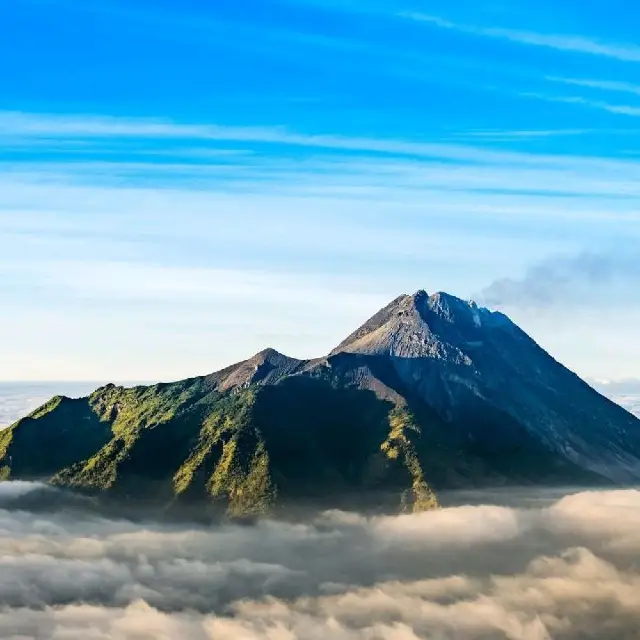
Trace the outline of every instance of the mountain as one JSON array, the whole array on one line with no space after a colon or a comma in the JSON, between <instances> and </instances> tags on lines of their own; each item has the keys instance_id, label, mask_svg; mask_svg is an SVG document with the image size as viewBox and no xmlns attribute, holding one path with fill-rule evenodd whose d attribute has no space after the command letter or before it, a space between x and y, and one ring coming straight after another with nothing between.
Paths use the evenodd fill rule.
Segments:
<instances>
[{"instance_id":1,"label":"mountain","mask_svg":"<svg viewBox=\"0 0 640 640\"><path fill-rule=\"evenodd\" d=\"M399 296L336 347L326 358L296 361L271 349L214 374L169 384L130 388L108 385L81 399L57 397L0 433L0 478L45 478L53 483L107 496L152 499L175 504L206 501L236 516L263 514L277 505L304 499L335 506L349 498L394 504L406 510L422 510L437 506L437 490L481 485L528 484L633 483L640 477L640 421L601 395L553 359L507 317L443 293Z\"/></svg>"}]
</instances>

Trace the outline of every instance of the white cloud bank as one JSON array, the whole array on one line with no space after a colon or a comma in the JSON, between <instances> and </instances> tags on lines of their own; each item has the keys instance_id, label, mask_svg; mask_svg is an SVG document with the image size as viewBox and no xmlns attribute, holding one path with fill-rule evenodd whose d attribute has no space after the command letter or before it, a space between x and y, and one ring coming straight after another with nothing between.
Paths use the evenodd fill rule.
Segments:
<instances>
[{"instance_id":1,"label":"white cloud bank","mask_svg":"<svg viewBox=\"0 0 640 640\"><path fill-rule=\"evenodd\" d=\"M326 513L304 522L266 521L254 526L162 524L65 511L61 494L56 493L57 512L47 512L53 490L32 486L1 485L0 500L0 636L7 639L136 640L183 637L198 640L408 640L425 639L596 640L636 638L640 619L640 576L635 561L640 550L640 491L575 493L544 506L545 496L535 491L519 493L522 508L483 505L456 507L422 515L372 518L339 512Z\"/></svg>"}]
</instances>

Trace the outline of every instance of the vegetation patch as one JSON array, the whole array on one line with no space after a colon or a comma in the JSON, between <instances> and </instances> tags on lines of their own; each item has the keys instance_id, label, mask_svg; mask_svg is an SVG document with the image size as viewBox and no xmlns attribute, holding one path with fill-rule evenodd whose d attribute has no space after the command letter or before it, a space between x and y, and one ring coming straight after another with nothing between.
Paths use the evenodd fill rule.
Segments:
<instances>
[{"instance_id":1,"label":"vegetation patch","mask_svg":"<svg viewBox=\"0 0 640 640\"><path fill-rule=\"evenodd\" d=\"M422 435L421 429L415 417L407 407L396 407L389 413L389 436L381 446L382 451L392 463L400 463L409 474L411 486L403 492L401 502L404 511L420 512L433 509L438 507L438 499L426 481L425 476L414 441Z\"/></svg>"}]
</instances>

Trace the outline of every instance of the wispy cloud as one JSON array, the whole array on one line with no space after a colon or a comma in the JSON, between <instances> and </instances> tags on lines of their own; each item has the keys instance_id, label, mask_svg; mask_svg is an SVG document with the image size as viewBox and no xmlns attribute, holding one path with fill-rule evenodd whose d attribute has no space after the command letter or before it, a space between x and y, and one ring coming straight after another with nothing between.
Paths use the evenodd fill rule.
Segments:
<instances>
[{"instance_id":1,"label":"wispy cloud","mask_svg":"<svg viewBox=\"0 0 640 640\"><path fill-rule=\"evenodd\" d=\"M599 132L599 130L591 129L567 129L511 130L489 129L487 130L472 130L456 134L457 138L474 138L480 140L503 141L512 141L542 138L547 138L577 136L581 136Z\"/></svg>"},{"instance_id":2,"label":"wispy cloud","mask_svg":"<svg viewBox=\"0 0 640 640\"><path fill-rule=\"evenodd\" d=\"M551 102L583 106L602 110L619 115L635 117L640 117L640 107L629 105L612 104L604 101L593 100L579 96L561 96L532 92L522 92L520 96L538 99Z\"/></svg>"},{"instance_id":3,"label":"wispy cloud","mask_svg":"<svg viewBox=\"0 0 640 640\"><path fill-rule=\"evenodd\" d=\"M562 34L547 34L515 29L492 27L486 27L454 22L435 16L422 13L410 12L403 12L397 15L403 18L421 22L429 23L440 28L453 30L471 35L481 36L505 40L523 44L570 52L608 57L623 61L634 62L640 62L640 46L628 44L607 43L581 36Z\"/></svg>"},{"instance_id":4,"label":"wispy cloud","mask_svg":"<svg viewBox=\"0 0 640 640\"><path fill-rule=\"evenodd\" d=\"M549 81L568 85L595 89L605 91L627 93L636 95L640 95L640 85L624 82L587 79L581 79L549 76L545 79Z\"/></svg>"},{"instance_id":5,"label":"wispy cloud","mask_svg":"<svg viewBox=\"0 0 640 640\"><path fill-rule=\"evenodd\" d=\"M546 141L564 138L581 138L607 136L635 136L640 135L640 128L604 128L529 130L514 131L502 129L469 131L458 133L451 137L461 142L480 144L484 142L503 143L526 143L536 141ZM523 93L522 96L554 101L551 97L540 94ZM569 103L576 104L584 104L581 99L579 103L572 99ZM560 102L567 102L561 98Z\"/></svg>"},{"instance_id":6,"label":"wispy cloud","mask_svg":"<svg viewBox=\"0 0 640 640\"><path fill-rule=\"evenodd\" d=\"M405 216L429 213L431 220L462 213L467 218L519 216L523 218L636 220L637 208L635 200L640 194L640 162L609 157L525 152L483 146L485 141L501 132L483 131L468 132L474 143L456 144L301 133L282 128L232 127L145 119L0 113L0 134L20 139L26 151L34 141L33 155L0 159L3 177L0 202L5 211L18 207L74 210L76 201L96 212L101 203L113 208L113 198L126 201L131 210L165 210L169 201L182 212L216 208L239 215L260 208L266 216L297 208L349 213L352 220L361 206L385 215L394 208ZM505 132L515 139L528 136L578 135L579 130ZM65 156L55 155L59 142L71 139L84 143L75 158L65 146ZM50 145L47 159L40 155L44 142ZM178 141L181 159L172 154ZM163 153L168 157L156 163L154 156ZM85 157L86 150L93 150L93 158Z\"/></svg>"},{"instance_id":7,"label":"wispy cloud","mask_svg":"<svg viewBox=\"0 0 640 640\"><path fill-rule=\"evenodd\" d=\"M517 152L462 144L411 140L387 137L372 138L334 134L301 133L284 127L232 127L213 124L176 122L165 119L116 117L100 115L25 113L0 111L0 139L4 141L33 141L38 145L55 140L82 142L93 140L101 142L122 139L188 141L220 143L212 152L217 154L220 147L224 150L229 143L233 143L232 156L246 152L246 146L265 145L276 145L351 153L360 152L474 163L492 163L552 166L564 165L583 166L593 163L593 158L560 154L554 155L538 153ZM556 98L562 101L582 103L582 98ZM522 96L549 99L543 94L527 93ZM627 164L624 160L610 161L621 169ZM611 109L618 109L621 114L626 106L606 105Z\"/></svg>"}]
</instances>

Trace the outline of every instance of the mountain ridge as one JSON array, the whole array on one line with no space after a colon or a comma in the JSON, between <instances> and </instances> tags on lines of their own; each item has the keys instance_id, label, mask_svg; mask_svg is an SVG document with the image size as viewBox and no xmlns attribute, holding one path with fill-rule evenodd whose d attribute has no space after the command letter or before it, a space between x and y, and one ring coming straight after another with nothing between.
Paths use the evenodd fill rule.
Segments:
<instances>
[{"instance_id":1,"label":"mountain ridge","mask_svg":"<svg viewBox=\"0 0 640 640\"><path fill-rule=\"evenodd\" d=\"M438 505L433 489L507 483L634 482L640 477L640 421L594 390L549 355L506 316L442 292L430 295L423 291L395 298L324 357L300 361L270 348L218 372L173 383L128 388L106 385L78 401L56 397L0 434L0 479L41 477L55 483L95 493L121 496L146 495L165 501L204 500L222 506L232 515L260 515L284 500L317 496L332 501L347 493L396 495L395 502L405 510L420 510Z\"/></svg>"}]
</instances>

